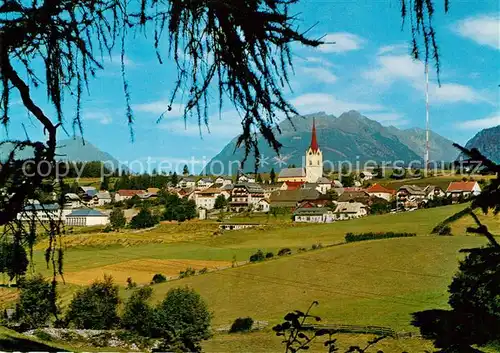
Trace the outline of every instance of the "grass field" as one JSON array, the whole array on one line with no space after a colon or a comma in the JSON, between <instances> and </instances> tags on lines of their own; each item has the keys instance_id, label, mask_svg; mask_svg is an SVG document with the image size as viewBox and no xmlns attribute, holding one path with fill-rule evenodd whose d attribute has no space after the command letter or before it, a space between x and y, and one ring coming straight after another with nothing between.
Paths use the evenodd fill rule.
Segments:
<instances>
[{"instance_id":1,"label":"grass field","mask_svg":"<svg viewBox=\"0 0 500 353\"><path fill-rule=\"evenodd\" d=\"M439 186L441 189L446 190L450 182L455 181L462 181L463 176L459 175L453 176L446 175L444 176L437 176L425 178L417 179L407 179L403 180L385 179L379 181L375 180L371 180L372 184L376 182L386 187L396 190L403 185L417 185L423 187L428 185L432 185ZM484 176L478 175L473 177L474 180L478 181L483 179L486 180L493 178L493 176Z\"/></svg>"},{"instance_id":2,"label":"grass field","mask_svg":"<svg viewBox=\"0 0 500 353\"><path fill-rule=\"evenodd\" d=\"M484 238L477 236L466 236L465 227L473 224L469 218L461 220L452 225L453 237L428 236L436 224L465 207L467 205L452 205L443 207L404 213L381 215L330 224L297 225L285 220L267 223L265 217L255 217L263 225L250 229L217 233L218 224L207 222L189 222L181 224L164 224L148 232L70 234L64 237L66 285L60 284L60 299L63 306L67 305L79 286L106 273L114 275L125 299L131 292L124 289L127 276L139 283L147 283L154 273L175 274L188 267L229 267L233 260L244 261L258 249L276 253L280 248L291 247L295 255L167 282L154 286L154 300L161 300L170 288L185 285L195 288L207 301L214 314L213 325L217 327L230 325L235 318L249 316L256 320L269 321L269 327L278 322L290 310L307 308L311 301L318 300L321 304L314 312L329 323L388 326L400 331L416 331L410 324L411 313L419 310L447 307L447 287L458 266L459 249L487 244ZM265 331L246 335L232 335L218 334L204 345L207 352L273 352L280 350L279 342L267 328ZM419 237L382 240L343 244L345 234L349 232L388 231L416 232ZM424 350L428 342L410 339L388 341L384 351L398 353L405 349L412 352ZM43 261L44 244L40 242L34 254L37 271L50 275ZM500 217L481 216L494 233L500 231ZM0 301L9 302L15 298L14 290L0 288ZM318 242L329 248L296 254L297 249L303 247L309 249ZM358 344L363 342L358 335L345 335L346 341Z\"/></svg>"}]
</instances>

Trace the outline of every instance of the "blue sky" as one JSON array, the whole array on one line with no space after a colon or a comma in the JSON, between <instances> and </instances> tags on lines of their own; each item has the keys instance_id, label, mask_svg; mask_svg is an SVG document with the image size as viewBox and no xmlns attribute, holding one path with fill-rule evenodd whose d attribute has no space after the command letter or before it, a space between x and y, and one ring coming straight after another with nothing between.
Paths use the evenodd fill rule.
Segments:
<instances>
[{"instance_id":1,"label":"blue sky","mask_svg":"<svg viewBox=\"0 0 500 353\"><path fill-rule=\"evenodd\" d=\"M293 46L295 75L291 79L293 91L286 95L302 114L323 111L339 116L344 111L355 109L383 124L405 128L425 126L424 65L414 61L408 56L409 28L401 29L399 0L370 1L366 0L346 1L322 1L304 0L292 9L300 15L302 29L318 23L309 34L337 43L314 49ZM84 138L122 161L153 159L181 163L194 160L199 166L218 152L240 131L239 118L231 106L226 103L220 120L216 111L217 101L214 101L214 114L210 121L210 134L203 128L201 137L196 121L184 122L181 116L182 100L178 101L173 110L157 125L156 120L166 108L176 76L175 68L167 58L162 66L157 62L150 40L139 34L128 39L126 65L135 117L135 141L131 142L125 115L119 56L105 60L105 70L98 73L90 86L90 95L84 98ZM444 15L443 0L436 0L437 7L435 21L441 56L441 87L437 86L435 71L431 69L430 80L431 128L439 134L463 144L479 130L500 124L499 2L495 0L473 1L451 1L450 13ZM25 136L20 123L24 123L31 138L39 138L40 134L37 123L29 118L15 98L11 110L12 117L8 132L10 138ZM67 95L65 105L67 127L71 134L71 119L75 113L73 99ZM42 107L51 112L42 87L34 93ZM0 140L7 139L7 132L3 129L0 133ZM163 52L167 54L168 44L164 43ZM59 138L68 138L61 133Z\"/></svg>"}]
</instances>

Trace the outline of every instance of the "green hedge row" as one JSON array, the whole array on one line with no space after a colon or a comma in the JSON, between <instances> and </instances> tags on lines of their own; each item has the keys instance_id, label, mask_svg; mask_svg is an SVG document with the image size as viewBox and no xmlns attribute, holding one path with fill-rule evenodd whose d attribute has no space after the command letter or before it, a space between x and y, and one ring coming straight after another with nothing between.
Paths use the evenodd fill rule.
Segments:
<instances>
[{"instance_id":1,"label":"green hedge row","mask_svg":"<svg viewBox=\"0 0 500 353\"><path fill-rule=\"evenodd\" d=\"M355 234L350 232L346 234L345 239L346 242L352 242L369 240L380 239L394 238L405 237L413 237L417 235L414 233L408 233L386 232L380 232L376 233L372 232Z\"/></svg>"}]
</instances>

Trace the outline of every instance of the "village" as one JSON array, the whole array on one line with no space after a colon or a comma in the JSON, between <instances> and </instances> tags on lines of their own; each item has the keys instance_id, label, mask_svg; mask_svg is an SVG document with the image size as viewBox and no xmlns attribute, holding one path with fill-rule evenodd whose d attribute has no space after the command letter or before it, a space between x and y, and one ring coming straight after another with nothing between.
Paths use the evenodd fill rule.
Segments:
<instances>
[{"instance_id":1,"label":"village","mask_svg":"<svg viewBox=\"0 0 500 353\"><path fill-rule=\"evenodd\" d=\"M310 146L305 153L305 167L301 168L292 167L282 169L277 177L264 181L257 175L241 172L234 176L183 176L175 186L170 183L161 188L152 187L142 190L120 189L114 192L90 186L79 186L77 192L64 194L64 204L62 209L58 203L41 204L29 201L23 211L17 215L21 221L37 220L46 221L59 218L68 226L104 226L109 224L109 210L133 198L137 201L156 200L161 193L172 194L195 204L197 216L200 220L220 218L221 213L230 214L246 213L289 214L294 222L327 223L363 217L370 214L393 213L466 201L472 196L477 195L482 191L478 181L465 179L450 182L446 189L436 185L415 185L410 182L395 189L379 184L373 169L358 171L353 182L354 186L343 186L342 180L332 179L324 175L323 164L323 157L316 134L316 128L313 121Z\"/></svg>"}]
</instances>

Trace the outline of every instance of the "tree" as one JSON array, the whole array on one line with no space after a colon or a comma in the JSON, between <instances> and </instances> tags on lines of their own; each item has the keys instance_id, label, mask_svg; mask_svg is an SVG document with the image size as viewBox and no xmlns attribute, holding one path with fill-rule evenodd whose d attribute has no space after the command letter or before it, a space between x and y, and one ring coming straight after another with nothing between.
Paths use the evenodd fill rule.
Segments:
<instances>
[{"instance_id":1,"label":"tree","mask_svg":"<svg viewBox=\"0 0 500 353\"><path fill-rule=\"evenodd\" d=\"M355 185L355 181L354 176L352 173L348 173L350 174L343 175L341 179L342 185L345 187L351 187Z\"/></svg>"},{"instance_id":2,"label":"tree","mask_svg":"<svg viewBox=\"0 0 500 353\"><path fill-rule=\"evenodd\" d=\"M66 319L68 323L73 324L76 328L83 329L88 329L105 330L110 329L116 326L119 319L117 311L119 302L119 287L113 283L113 277L105 276L103 281L97 280L88 287L77 292L74 296L70 304Z\"/></svg>"},{"instance_id":3,"label":"tree","mask_svg":"<svg viewBox=\"0 0 500 353\"><path fill-rule=\"evenodd\" d=\"M29 264L27 255L26 251L23 246L14 240L14 243L8 242L4 242L0 243L0 273L7 273L11 282L15 277L18 281L26 272Z\"/></svg>"},{"instance_id":4,"label":"tree","mask_svg":"<svg viewBox=\"0 0 500 353\"><path fill-rule=\"evenodd\" d=\"M152 214L150 209L145 207L142 207L137 215L132 218L130 222L130 227L134 229L138 229L149 228L154 226L159 223L159 221L158 217Z\"/></svg>"},{"instance_id":5,"label":"tree","mask_svg":"<svg viewBox=\"0 0 500 353\"><path fill-rule=\"evenodd\" d=\"M196 204L194 201L183 198L179 198L179 196L175 194L167 194L162 201L165 205L165 209L163 215L163 219L169 221L176 220L182 222L196 217Z\"/></svg>"},{"instance_id":6,"label":"tree","mask_svg":"<svg viewBox=\"0 0 500 353\"><path fill-rule=\"evenodd\" d=\"M161 350L169 350L163 348L168 348L172 343L179 343L184 347L184 351L197 352L201 352L200 341L210 338L210 328L212 315L209 311L206 303L199 294L192 289L186 287L184 288L174 288L169 291L163 301L156 307L155 314L155 326L158 331L155 335L165 338L164 345Z\"/></svg>"},{"instance_id":7,"label":"tree","mask_svg":"<svg viewBox=\"0 0 500 353\"><path fill-rule=\"evenodd\" d=\"M175 170L171 176L171 180L170 178L171 185L175 187L179 183L179 179L177 173L176 174Z\"/></svg>"},{"instance_id":8,"label":"tree","mask_svg":"<svg viewBox=\"0 0 500 353\"><path fill-rule=\"evenodd\" d=\"M260 173L258 173L256 177L256 182L258 183L262 183L263 181L262 177Z\"/></svg>"},{"instance_id":9,"label":"tree","mask_svg":"<svg viewBox=\"0 0 500 353\"><path fill-rule=\"evenodd\" d=\"M274 168L272 168L270 172L270 179L272 184L274 184L276 181L276 174Z\"/></svg>"},{"instance_id":10,"label":"tree","mask_svg":"<svg viewBox=\"0 0 500 353\"><path fill-rule=\"evenodd\" d=\"M109 190L109 177L107 176L103 176L100 186L100 190Z\"/></svg>"},{"instance_id":11,"label":"tree","mask_svg":"<svg viewBox=\"0 0 500 353\"><path fill-rule=\"evenodd\" d=\"M30 279L22 279L19 283L20 292L17 304L17 315L21 323L25 325L27 329L31 329L43 326L47 324L52 313L56 315L58 310L54 303L56 302L57 298L55 282L54 284L49 282L40 274Z\"/></svg>"},{"instance_id":12,"label":"tree","mask_svg":"<svg viewBox=\"0 0 500 353\"><path fill-rule=\"evenodd\" d=\"M219 194L215 200L214 207L216 209L223 209L227 206L228 202L226 198L221 194L220 196Z\"/></svg>"},{"instance_id":13,"label":"tree","mask_svg":"<svg viewBox=\"0 0 500 353\"><path fill-rule=\"evenodd\" d=\"M152 287L143 287L134 291L126 303L124 309L121 321L121 324L124 329L130 330L144 337L151 337L154 324L154 312L152 307L148 304L148 300L152 297Z\"/></svg>"},{"instance_id":14,"label":"tree","mask_svg":"<svg viewBox=\"0 0 500 353\"><path fill-rule=\"evenodd\" d=\"M110 216L110 223L112 228L116 230L123 228L126 224L126 218L125 218L123 210L120 208L115 208L111 211Z\"/></svg>"},{"instance_id":15,"label":"tree","mask_svg":"<svg viewBox=\"0 0 500 353\"><path fill-rule=\"evenodd\" d=\"M491 342L500 340L500 288L498 284L500 276L500 245L487 226L483 225L475 211L480 210L485 213L492 212L496 216L500 211L500 166L485 157L476 149L469 150L454 144L461 152L468 156L474 161L480 161L484 167L496 175L477 197L473 198L471 204L442 222L433 229L433 233L437 233L453 222L466 216L471 216L477 226L467 228L468 232L475 233L485 236L489 242L488 246L480 248L461 250L468 254L460 264L459 270L449 287L449 303L452 310L430 310L414 313L412 324L419 328L422 335L427 338L433 339L436 346L450 352L474 352L473 345L484 345Z\"/></svg>"},{"instance_id":16,"label":"tree","mask_svg":"<svg viewBox=\"0 0 500 353\"><path fill-rule=\"evenodd\" d=\"M184 165L183 170L183 174L184 176L188 176L189 174L189 170L187 165Z\"/></svg>"}]
</instances>

